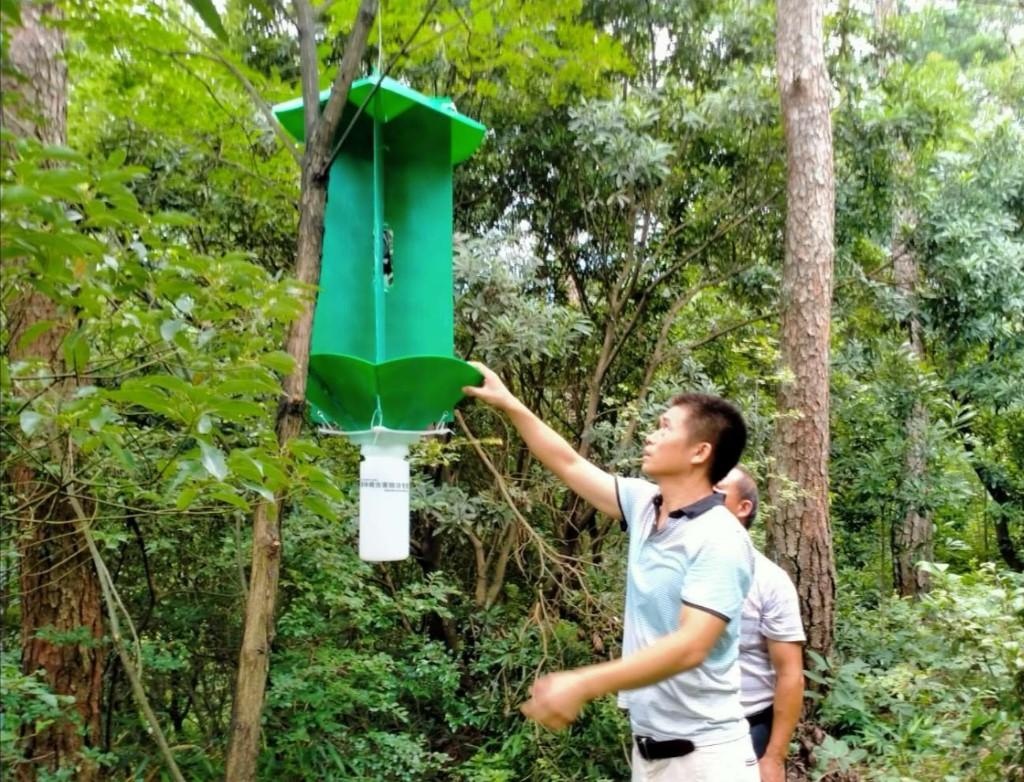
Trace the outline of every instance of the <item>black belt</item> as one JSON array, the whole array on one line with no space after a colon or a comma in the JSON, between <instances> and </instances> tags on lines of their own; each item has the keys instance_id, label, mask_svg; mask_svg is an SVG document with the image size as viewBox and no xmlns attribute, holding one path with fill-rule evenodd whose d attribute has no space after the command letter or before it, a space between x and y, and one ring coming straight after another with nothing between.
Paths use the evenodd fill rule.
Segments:
<instances>
[{"instance_id":1,"label":"black belt","mask_svg":"<svg viewBox=\"0 0 1024 782\"><path fill-rule=\"evenodd\" d=\"M684 739L658 741L646 736L635 736L635 743L640 756L647 761L658 760L684 756L693 752L696 748L692 741Z\"/></svg>"},{"instance_id":2,"label":"black belt","mask_svg":"<svg viewBox=\"0 0 1024 782\"><path fill-rule=\"evenodd\" d=\"M773 707L771 705L761 711L747 716L746 718L750 726L753 727L760 725L769 724L773 721Z\"/></svg>"}]
</instances>

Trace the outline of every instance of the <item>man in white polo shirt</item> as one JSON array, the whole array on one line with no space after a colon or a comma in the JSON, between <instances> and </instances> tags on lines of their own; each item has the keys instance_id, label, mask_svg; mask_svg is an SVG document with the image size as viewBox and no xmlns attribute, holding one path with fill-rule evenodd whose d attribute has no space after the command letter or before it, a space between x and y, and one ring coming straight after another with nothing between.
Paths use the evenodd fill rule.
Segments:
<instances>
[{"instance_id":1,"label":"man in white polo shirt","mask_svg":"<svg viewBox=\"0 0 1024 782\"><path fill-rule=\"evenodd\" d=\"M796 589L785 571L762 554L755 552L754 583L747 596L742 615L740 650L740 664L742 672L741 698L751 729L751 736L759 762L762 782L785 782L785 762L792 734L801 713L804 685L802 644L805 640ZM725 494L725 504L748 530L756 517L759 504L759 495L756 483L745 468L737 465L716 487Z\"/></svg>"},{"instance_id":2,"label":"man in white polo shirt","mask_svg":"<svg viewBox=\"0 0 1024 782\"><path fill-rule=\"evenodd\" d=\"M484 377L483 387L462 390L506 413L535 457L602 513L626 521L629 537L623 658L541 677L535 682L521 711L530 719L556 730L571 724L588 701L617 691L628 710L634 736L632 782L701 780L705 782L758 782L757 764L740 701L739 638L742 606L752 579L753 549L746 531L724 506L724 497L712 489L737 462L746 442L746 427L737 408L715 396L687 393L674 398L645 442L642 469L654 482L613 476L581 457L565 440L523 405L487 367L477 364Z\"/></svg>"}]
</instances>

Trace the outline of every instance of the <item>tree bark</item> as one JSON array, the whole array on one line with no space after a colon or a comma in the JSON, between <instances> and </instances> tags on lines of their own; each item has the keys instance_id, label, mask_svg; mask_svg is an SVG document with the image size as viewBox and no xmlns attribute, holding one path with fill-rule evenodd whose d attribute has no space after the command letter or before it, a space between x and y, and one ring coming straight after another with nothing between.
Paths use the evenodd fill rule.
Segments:
<instances>
[{"instance_id":1,"label":"tree bark","mask_svg":"<svg viewBox=\"0 0 1024 782\"><path fill-rule=\"evenodd\" d=\"M906 444L905 470L902 484L909 489L910 499L902 520L894 525L892 536L894 586L902 597L916 597L929 591L930 583L927 573L917 567L918 562L932 559L933 534L931 521L922 510L918 496L926 478L928 416L926 406L916 398L905 422ZM904 326L912 359L919 365L924 361L924 350L921 323L916 310L916 300L919 272L917 260L909 243L899 239L894 244L892 250L896 284L906 297L910 308ZM905 217L900 222L909 222Z\"/></svg>"},{"instance_id":2,"label":"tree bark","mask_svg":"<svg viewBox=\"0 0 1024 782\"><path fill-rule=\"evenodd\" d=\"M302 159L300 210L295 273L298 281L312 288L319 282L328 178L332 147L350 87L358 71L377 10L377 0L362 0L324 113L319 113L317 58L313 14L307 0L296 0L295 7L299 34L305 120L306 147ZM260 732L274 625L282 552L281 517L284 495L271 502L261 502L254 513L251 570L233 708L226 771L227 782L249 782L256 779ZM301 431L305 410L306 383L315 299L311 297L302 316L291 326L284 347L296 363L293 372L285 378L276 427L278 442L282 449Z\"/></svg>"},{"instance_id":3,"label":"tree bark","mask_svg":"<svg viewBox=\"0 0 1024 782\"><path fill-rule=\"evenodd\" d=\"M933 530L931 522L922 510L918 496L927 474L927 442L928 418L926 406L916 399L905 421L906 444L905 467L903 486L909 490L910 499L901 521L893 524L891 537L893 580L894 587L902 597L917 596L926 592L930 586L929 575L916 567L918 561L932 559ZM917 309L917 295L920 271L916 255L904 232L916 222L913 211L905 205L897 210L891 252L896 284L906 298L909 309L907 317L902 325L906 333L912 359L920 366L925 357L922 328ZM895 54L887 40L891 22L899 13L895 0L876 0L874 7L875 30L882 43L879 48L886 71ZM913 161L904 143L899 139L896 164L902 182L909 182L913 172Z\"/></svg>"},{"instance_id":4,"label":"tree bark","mask_svg":"<svg viewBox=\"0 0 1024 782\"><path fill-rule=\"evenodd\" d=\"M76 516L69 502L68 489L23 461L15 464L6 475L15 506L22 509L17 518L20 593L21 667L26 675L41 671L49 688L58 695L72 696L80 724L62 719L38 731L33 723L19 726L23 761L14 766L18 780L35 780L38 773L73 768L75 779L89 781L99 778L95 764L80 757L84 746L100 746L102 676L104 658L101 591L87 546L75 523ZM58 24L61 14L58 4L24 4L20 8L22 26L10 33L8 62L2 76L2 123L13 135L54 145L66 143L67 68L64 59L64 36ZM63 373L60 344L67 332L66 320L50 298L34 290L22 290L8 306L8 360L32 358L46 360L55 376ZM58 324L28 344L20 345L22 333L43 320ZM76 634L80 641L49 641L47 637ZM66 393L59 384L52 392ZM4 157L14 153L10 148L4 150Z\"/></svg>"},{"instance_id":5,"label":"tree bark","mask_svg":"<svg viewBox=\"0 0 1024 782\"><path fill-rule=\"evenodd\" d=\"M38 772L75 768L75 780L98 780L98 770L92 763L83 761L80 753L85 746L99 747L102 681L104 658L101 593L89 551L75 524L75 516L60 488L42 482L29 465L19 463L8 476L18 506L27 508L17 521L20 575L22 670L26 675L42 670L49 688L58 695L72 696L84 731L73 721L61 720L38 732L34 723L20 725L24 762L16 767L18 780L35 780ZM56 634L81 633L81 641L57 643L39 635L43 629Z\"/></svg>"},{"instance_id":6,"label":"tree bark","mask_svg":"<svg viewBox=\"0 0 1024 782\"><path fill-rule=\"evenodd\" d=\"M826 656L833 650L835 575L828 507L829 405L829 348L834 226L834 184L829 82L823 53L823 3L819 0L779 0L777 11L777 56L783 121L787 150L787 216L782 291L781 355L784 376L778 394L779 417L774 442L775 474L769 488L777 512L768 527L768 544L797 585L810 648Z\"/></svg>"}]
</instances>

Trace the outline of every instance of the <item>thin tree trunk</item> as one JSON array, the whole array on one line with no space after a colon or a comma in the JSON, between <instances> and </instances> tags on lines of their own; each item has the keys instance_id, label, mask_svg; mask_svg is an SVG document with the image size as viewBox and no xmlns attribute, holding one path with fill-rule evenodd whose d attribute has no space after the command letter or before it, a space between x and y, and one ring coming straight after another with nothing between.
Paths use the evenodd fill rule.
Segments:
<instances>
[{"instance_id":1,"label":"thin tree trunk","mask_svg":"<svg viewBox=\"0 0 1024 782\"><path fill-rule=\"evenodd\" d=\"M922 511L918 496L927 476L927 441L928 419L926 406L916 399L904 422L907 445L903 483L912 499L906 508L902 520L893 524L891 537L893 584L901 596L917 596L926 592L930 586L928 574L916 568L919 561L932 559L933 530L931 522ZM909 313L903 326L906 331L911 355L916 364L921 365L925 357L921 322L917 310L917 292L919 281L919 267L916 256L904 232L916 222L912 209L905 206L897 210L891 251L896 284L907 299ZM883 43L879 48L886 68L896 56L886 39L891 23L899 11L894 0L876 0L874 7L876 33ZM913 172L913 161L904 144L900 141L896 164L902 182L909 182Z\"/></svg>"},{"instance_id":2,"label":"thin tree trunk","mask_svg":"<svg viewBox=\"0 0 1024 782\"><path fill-rule=\"evenodd\" d=\"M978 455L969 427L964 426L960 432L962 441L976 475L992 501L997 504L995 526L997 547L1003 560L1007 566L1016 572L1024 572L1024 558L1018 550L1009 526L1010 515L1019 515L1024 508L1024 492L1017 491L1003 471L986 463L983 456Z\"/></svg>"},{"instance_id":3,"label":"thin tree trunk","mask_svg":"<svg viewBox=\"0 0 1024 782\"><path fill-rule=\"evenodd\" d=\"M907 417L905 425L907 447L903 483L908 488L911 498L902 520L894 524L892 539L894 584L900 595L916 597L927 592L930 586L928 575L916 566L919 561L932 559L933 534L931 521L922 511L918 496L926 479L928 414L924 404L916 398ZM907 298L911 309L905 323L911 356L919 366L924 360L922 327L916 311L916 297L919 273L916 257L908 243L898 239L892 248L896 283Z\"/></svg>"},{"instance_id":4,"label":"thin tree trunk","mask_svg":"<svg viewBox=\"0 0 1024 782\"><path fill-rule=\"evenodd\" d=\"M80 724L64 719L37 730L35 723L19 726L23 762L13 766L18 780L35 780L38 773L74 769L75 779L89 781L99 778L95 764L82 758L82 748L100 746L102 676L104 658L101 592L85 541L75 527L66 487L55 483L53 478L37 472L28 462L15 463L7 476L16 507L24 509L17 519L21 615L21 668L28 675L42 670L47 685L57 694L73 697ZM24 4L20 8L22 26L12 31L9 40L9 67L2 72L3 126L18 137L37 139L49 145L66 143L67 68L64 59L64 37L59 25L61 13L57 4ZM63 374L60 345L67 332L66 319L50 298L34 290L22 290L8 308L8 360L40 358L49 363L54 375ZM27 344L20 344L22 334L34 324L51 320L57 325ZM47 638L80 633L84 636L79 642L52 641ZM66 390L58 385L52 393L62 393ZM14 150L4 149L5 157Z\"/></svg>"},{"instance_id":5,"label":"thin tree trunk","mask_svg":"<svg viewBox=\"0 0 1024 782\"><path fill-rule=\"evenodd\" d=\"M295 7L300 43L306 146L302 161L300 209L295 275L300 282L314 288L319 282L330 154L350 86L358 71L377 9L377 0L362 0L323 114L319 110L316 43L313 15L307 0L296 0ZM282 550L281 518L283 494L271 502L261 502L254 513L252 560L226 767L227 782L249 782L256 779L260 732L274 626ZM295 362L294 371L285 379L276 428L279 445L283 448L302 430L312 324L315 299L310 299L302 316L289 329L285 349Z\"/></svg>"},{"instance_id":6,"label":"thin tree trunk","mask_svg":"<svg viewBox=\"0 0 1024 782\"><path fill-rule=\"evenodd\" d=\"M828 509L829 406L829 348L834 226L834 185L829 81L823 53L823 3L819 0L779 0L777 11L777 55L783 120L787 151L787 218L782 290L781 354L784 376L778 395L779 417L774 442L775 474L769 490L778 513L768 526L768 544L797 585L810 648L827 656L833 649L835 574Z\"/></svg>"}]
</instances>

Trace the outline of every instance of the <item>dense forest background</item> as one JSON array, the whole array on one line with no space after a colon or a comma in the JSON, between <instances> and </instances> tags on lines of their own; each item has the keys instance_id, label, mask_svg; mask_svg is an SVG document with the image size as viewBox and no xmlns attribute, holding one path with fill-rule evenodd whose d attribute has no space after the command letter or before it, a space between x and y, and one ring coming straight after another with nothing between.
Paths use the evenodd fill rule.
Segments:
<instances>
[{"instance_id":1,"label":"dense forest background","mask_svg":"<svg viewBox=\"0 0 1024 782\"><path fill-rule=\"evenodd\" d=\"M276 3L94 0L35 5L2 0L5 129L2 146L3 688L0 739L4 773L26 780L224 778L257 505L280 504L280 579L258 759L260 780L617 780L627 778L628 724L609 698L590 705L568 733L545 733L516 711L536 673L616 656L620 644L625 540L616 523L583 505L534 462L503 418L465 403L449 437L421 443L413 452L413 558L375 566L356 558L358 450L311 427L284 441L276 429L283 379L295 368L284 341L309 289L295 280L300 181L296 155L268 120L268 105L299 95L303 45L319 61L319 88L332 84L357 16L353 0L328 0L309 10L314 37L299 40L290 8ZM793 750L792 779L1000 782L1021 777L1024 758L1024 36L1020 5L1009 1L921 3L843 0L826 8L824 48L831 83L836 205L830 365L830 523L836 579L834 623L806 659L814 690ZM377 64L422 92L451 96L459 110L491 128L482 150L456 170L456 352L486 362L584 454L608 468L635 475L641 439L666 401L680 389L716 391L741 405L753 433L745 461L765 487L757 541L777 522L776 504L802 490L779 480L773 435L779 425L780 327L787 165L775 64L775 5L757 0L427 0L391 0L383 4L357 68L364 74ZM34 27L53 37L47 62L16 60L17 31ZM30 71L67 64L63 80Z\"/></svg>"}]
</instances>

